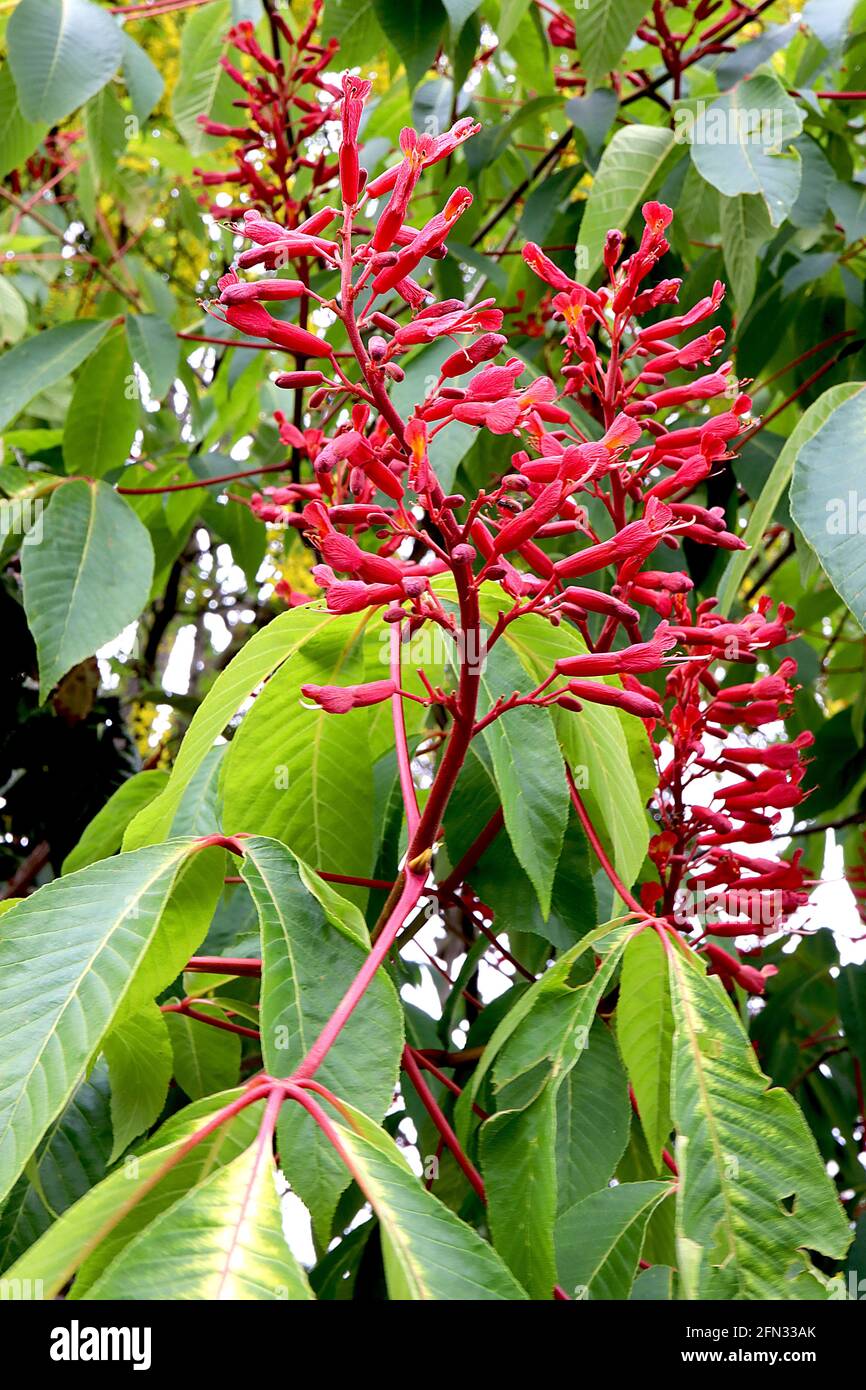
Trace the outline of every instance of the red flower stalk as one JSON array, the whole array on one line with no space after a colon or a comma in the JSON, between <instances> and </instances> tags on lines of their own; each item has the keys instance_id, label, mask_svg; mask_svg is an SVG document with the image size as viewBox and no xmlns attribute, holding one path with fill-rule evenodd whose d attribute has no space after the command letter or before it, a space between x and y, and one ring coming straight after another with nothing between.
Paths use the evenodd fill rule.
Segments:
<instances>
[{"instance_id":1,"label":"red flower stalk","mask_svg":"<svg viewBox=\"0 0 866 1390\"><path fill-rule=\"evenodd\" d=\"M209 195L216 188L239 200L234 207L224 207L219 200L208 205L215 217L241 216L245 203L281 216L288 228L302 222L311 198L333 183L337 170L324 148L313 139L335 117L341 90L326 74L334 66L338 45L333 39L323 46L314 40L324 0L314 0L307 24L294 36L285 17L278 10L273 12L272 35L275 48L273 55L264 51L256 39L253 22L242 21L229 30L227 38L235 52L219 60L224 71L239 90L234 104L243 114L243 125L229 127L203 116L197 119L207 134L235 140L234 167L223 170L194 170ZM311 170L310 191L299 198L292 196L299 171Z\"/></svg>"}]
</instances>

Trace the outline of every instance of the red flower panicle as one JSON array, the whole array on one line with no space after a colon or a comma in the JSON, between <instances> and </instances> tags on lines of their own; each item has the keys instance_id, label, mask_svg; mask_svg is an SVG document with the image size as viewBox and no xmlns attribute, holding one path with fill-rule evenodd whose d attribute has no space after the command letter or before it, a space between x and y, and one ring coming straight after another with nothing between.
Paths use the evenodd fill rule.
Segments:
<instances>
[{"instance_id":1,"label":"red flower panicle","mask_svg":"<svg viewBox=\"0 0 866 1390\"><path fill-rule=\"evenodd\" d=\"M624 236L612 231L604 247L605 284L594 290L577 282L533 243L523 248L525 261L552 294L551 313L564 329L560 377L536 376L509 349L495 301L435 300L423 284L424 260L446 254L448 237L472 199L459 187L421 225L411 220L411 202L422 171L451 152L478 127L465 119L435 140L405 129L398 162L370 182L360 164L358 133L369 84L347 75L343 83L339 172L343 203L341 231L325 238L334 210L281 224L247 210L243 230L253 245L237 264L258 269L257 279L243 282L233 270L221 279L219 311L238 332L259 336L297 358L325 360L319 372L297 367L278 376L277 385L311 396L292 424L278 413L281 439L309 464L308 474L251 499L258 516L298 528L320 559L312 571L329 611L342 615L379 607L383 621L408 633L430 622L459 637L454 610L437 595L436 576L451 571L461 597L461 614L472 613L481 584L498 584L505 598L492 641L527 612L575 632L580 650L558 661L533 691L504 693L473 732L520 703L557 707L576 716L591 702L644 720L659 767L650 858L658 878L639 888L643 911L669 925L701 923L705 934L763 936L778 929L808 898L801 866L772 852L772 839L803 797L805 734L787 744L777 737L794 695L795 662L784 657L772 671L766 658L792 639L792 610L764 601L738 621L721 618L711 598L692 604L692 581L681 560L683 540L717 551L743 548L720 508L704 506L699 489L730 456L751 409L724 357L724 331L711 322L725 292L720 284L683 314L676 311L681 282L654 276L665 253L672 210L654 201L644 205L641 239L626 258ZM431 461L434 441L456 421L491 433L506 453L500 476L473 498L444 494ZM294 263L332 273L335 289L327 305L344 330L360 377L346 374L325 339L266 310L266 302L306 303L308 276L280 277ZM441 336L454 344L410 419L401 419L388 394L404 354ZM304 695L334 714L405 694L393 678L345 688L306 686ZM710 943L707 958L724 981L760 993L768 976ZM465 701L477 695L464 675L460 693L429 689L426 703L441 702L474 736ZM684 894L713 890L713 920L681 909ZM314 427L315 412L326 405L330 431Z\"/></svg>"}]
</instances>

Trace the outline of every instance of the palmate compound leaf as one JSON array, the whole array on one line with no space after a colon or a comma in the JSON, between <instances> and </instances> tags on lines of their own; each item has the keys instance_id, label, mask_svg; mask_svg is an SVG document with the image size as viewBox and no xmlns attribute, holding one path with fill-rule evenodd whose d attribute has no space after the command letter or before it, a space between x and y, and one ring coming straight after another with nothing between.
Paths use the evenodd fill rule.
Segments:
<instances>
[{"instance_id":1,"label":"palmate compound leaf","mask_svg":"<svg viewBox=\"0 0 866 1390\"><path fill-rule=\"evenodd\" d=\"M533 1298L550 1298L556 1277L553 1231L557 1208L557 1095L566 1076L579 1066L591 1043L591 1030L598 1003L610 985L633 927L609 925L592 933L562 957L522 997L493 1034L477 1072L492 1071L491 1094L498 1110L480 1129L480 1161L488 1198L488 1216L495 1246ZM476 1086L466 1088L457 1112L465 1126ZM602 962L594 971L582 969L593 959L587 948Z\"/></svg>"},{"instance_id":2,"label":"palmate compound leaf","mask_svg":"<svg viewBox=\"0 0 866 1390\"><path fill-rule=\"evenodd\" d=\"M268 1130L241 1155L192 1188L130 1241L88 1292L91 1300L310 1300L313 1296L305 1274L286 1244L276 1188L271 1136Z\"/></svg>"},{"instance_id":3,"label":"palmate compound leaf","mask_svg":"<svg viewBox=\"0 0 866 1390\"><path fill-rule=\"evenodd\" d=\"M66 1104L111 1027L128 1017L170 983L203 935L203 917L212 907L222 874L223 852L209 850L190 859L195 841L176 840L93 865L45 885L4 915L0 948L0 1198L5 1197L51 1122Z\"/></svg>"},{"instance_id":4,"label":"palmate compound leaf","mask_svg":"<svg viewBox=\"0 0 866 1390\"><path fill-rule=\"evenodd\" d=\"M266 1068L272 1075L289 1076L306 1054L362 966L370 946L362 914L277 841L256 836L245 841L241 871L255 902L261 928L263 968L261 1004L262 1050ZM397 1079L403 1042L402 1010L390 979L379 970L315 1075L339 1097L380 1120L390 1105ZM326 1245L336 1201L351 1177L325 1137L300 1107L290 1106L281 1111L278 1133L282 1168L313 1216L316 1233Z\"/></svg>"},{"instance_id":5,"label":"palmate compound leaf","mask_svg":"<svg viewBox=\"0 0 866 1390\"><path fill-rule=\"evenodd\" d=\"M188 1106L165 1122L151 1138L140 1143L124 1162L65 1211L7 1272L8 1278L29 1281L38 1298L53 1299L75 1275L75 1282L69 1294L72 1299L89 1297L89 1289L133 1238L198 1183L248 1149L255 1139L265 1108L262 1100L241 1110L190 1149L182 1152L193 1134L204 1127L218 1111L236 1101L242 1093L234 1090Z\"/></svg>"},{"instance_id":6,"label":"palmate compound leaf","mask_svg":"<svg viewBox=\"0 0 866 1390\"><path fill-rule=\"evenodd\" d=\"M347 1123L334 1126L357 1181L379 1221L387 1286L390 1300L451 1300L460 1301L523 1300L528 1296L493 1248L475 1231L433 1196L413 1173L392 1139L366 1116L351 1107L346 1107Z\"/></svg>"},{"instance_id":7,"label":"palmate compound leaf","mask_svg":"<svg viewBox=\"0 0 866 1390\"><path fill-rule=\"evenodd\" d=\"M699 1299L812 1299L826 1296L825 1286L806 1253L812 1251L841 1260L851 1240L847 1221L804 1118L788 1091L768 1087L738 1016L719 981L705 974L703 964L674 943L668 954L674 1022L672 1100L679 1177L677 1188L677 1264L685 1298Z\"/></svg>"}]
</instances>

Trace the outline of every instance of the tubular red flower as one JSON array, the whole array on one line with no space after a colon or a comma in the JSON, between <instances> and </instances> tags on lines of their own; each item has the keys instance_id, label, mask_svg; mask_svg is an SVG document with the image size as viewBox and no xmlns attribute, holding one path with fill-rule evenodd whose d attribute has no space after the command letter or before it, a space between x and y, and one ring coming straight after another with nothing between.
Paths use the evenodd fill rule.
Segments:
<instances>
[{"instance_id":1,"label":"tubular red flower","mask_svg":"<svg viewBox=\"0 0 866 1390\"><path fill-rule=\"evenodd\" d=\"M328 713L342 714L356 708L362 708L381 703L395 694L397 688L392 680L388 679L349 687L305 685L301 685L301 694L312 700Z\"/></svg>"}]
</instances>

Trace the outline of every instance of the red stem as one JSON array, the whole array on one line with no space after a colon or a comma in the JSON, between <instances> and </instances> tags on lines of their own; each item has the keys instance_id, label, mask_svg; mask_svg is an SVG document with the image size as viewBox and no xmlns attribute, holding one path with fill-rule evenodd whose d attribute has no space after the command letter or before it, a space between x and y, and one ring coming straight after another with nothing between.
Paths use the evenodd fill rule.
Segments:
<instances>
[{"instance_id":1,"label":"red stem","mask_svg":"<svg viewBox=\"0 0 866 1390\"><path fill-rule=\"evenodd\" d=\"M604 849L576 788L570 768L566 767L566 775L571 799L589 841L604 871L607 875L616 891L625 903L635 911L645 916L643 908L621 881Z\"/></svg>"},{"instance_id":2,"label":"red stem","mask_svg":"<svg viewBox=\"0 0 866 1390\"><path fill-rule=\"evenodd\" d=\"M445 1143L450 1150L462 1171L482 1202L486 1202L486 1195L482 1178L464 1152L456 1134L436 1101L421 1072L410 1048L405 1047L403 1054L403 1066L424 1106Z\"/></svg>"}]
</instances>

